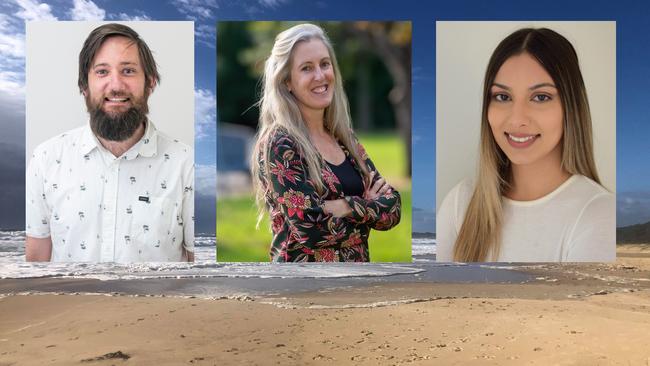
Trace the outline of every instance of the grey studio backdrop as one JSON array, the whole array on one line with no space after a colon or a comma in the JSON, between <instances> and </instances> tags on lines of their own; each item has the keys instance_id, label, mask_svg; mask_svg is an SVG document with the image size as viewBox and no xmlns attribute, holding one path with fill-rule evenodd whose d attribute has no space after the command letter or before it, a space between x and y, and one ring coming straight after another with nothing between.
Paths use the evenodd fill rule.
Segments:
<instances>
[{"instance_id":1,"label":"grey studio backdrop","mask_svg":"<svg viewBox=\"0 0 650 366\"><path fill-rule=\"evenodd\" d=\"M577 52L589 99L594 137L594 155L602 185L613 193L616 189L616 23L612 21L587 21L583 22L565 21L518 21L514 22L504 21L489 22L475 21L438 21L436 26L436 199L437 211L449 191L464 178L475 178L478 158L483 79L490 56L500 41L516 30L526 27L546 27L560 33L572 43Z\"/></svg>"},{"instance_id":2,"label":"grey studio backdrop","mask_svg":"<svg viewBox=\"0 0 650 366\"><path fill-rule=\"evenodd\" d=\"M35 146L61 133L88 123L88 115L83 97L80 93L77 85L78 75L78 56L85 40L91 31L99 26L111 22L27 22L26 29L26 149L28 163ZM133 22L116 22L133 28L147 44L152 51L161 77L161 81L149 98L149 118L160 131L190 146L194 147L194 31L193 22L187 21L160 22L156 21L135 21Z\"/></svg>"}]
</instances>

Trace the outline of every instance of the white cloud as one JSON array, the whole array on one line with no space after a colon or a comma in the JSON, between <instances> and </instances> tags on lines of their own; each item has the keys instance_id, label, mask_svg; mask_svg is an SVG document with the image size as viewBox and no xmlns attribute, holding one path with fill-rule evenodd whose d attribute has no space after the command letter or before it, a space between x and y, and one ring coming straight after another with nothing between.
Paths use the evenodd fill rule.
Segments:
<instances>
[{"instance_id":1,"label":"white cloud","mask_svg":"<svg viewBox=\"0 0 650 366\"><path fill-rule=\"evenodd\" d=\"M218 7L216 0L171 0L171 4L177 8L180 13L185 15L188 19L195 20L203 20L215 17L214 16L214 12Z\"/></svg>"},{"instance_id":2,"label":"white cloud","mask_svg":"<svg viewBox=\"0 0 650 366\"><path fill-rule=\"evenodd\" d=\"M286 2L286 0L259 0L259 3L264 6L273 8L274 7L278 6Z\"/></svg>"},{"instance_id":3,"label":"white cloud","mask_svg":"<svg viewBox=\"0 0 650 366\"><path fill-rule=\"evenodd\" d=\"M15 33L13 34L7 34L3 31L0 35L0 55L4 57L15 58L23 58L25 54L25 39L24 35Z\"/></svg>"},{"instance_id":4,"label":"white cloud","mask_svg":"<svg viewBox=\"0 0 650 366\"><path fill-rule=\"evenodd\" d=\"M0 70L0 92L1 92L14 99L18 99L24 101L25 96L24 73L12 71L4 70Z\"/></svg>"},{"instance_id":5,"label":"white cloud","mask_svg":"<svg viewBox=\"0 0 650 366\"><path fill-rule=\"evenodd\" d=\"M266 10L276 8L281 5L285 4L289 2L289 0L252 0L254 1L241 2L244 11L250 16L255 16L258 14L262 13ZM324 7L319 3L314 4L320 8Z\"/></svg>"},{"instance_id":6,"label":"white cloud","mask_svg":"<svg viewBox=\"0 0 650 366\"><path fill-rule=\"evenodd\" d=\"M140 11L136 11L137 15L129 15L125 13L120 13L116 15L111 14L111 18L113 18L125 21L147 21L151 20L151 16L150 18L146 13Z\"/></svg>"},{"instance_id":7,"label":"white cloud","mask_svg":"<svg viewBox=\"0 0 650 366\"><path fill-rule=\"evenodd\" d=\"M216 196L216 165L206 165L196 164L195 167L195 182L194 187L197 195Z\"/></svg>"},{"instance_id":8,"label":"white cloud","mask_svg":"<svg viewBox=\"0 0 650 366\"><path fill-rule=\"evenodd\" d=\"M0 31L3 32L10 28L11 24L10 23L10 17L6 14L0 13Z\"/></svg>"},{"instance_id":9,"label":"white cloud","mask_svg":"<svg viewBox=\"0 0 650 366\"><path fill-rule=\"evenodd\" d=\"M88 20L96 21L105 19L106 13L104 9L100 8L91 0L73 0L74 6L69 12L69 17L73 20L79 21Z\"/></svg>"},{"instance_id":10,"label":"white cloud","mask_svg":"<svg viewBox=\"0 0 650 366\"><path fill-rule=\"evenodd\" d=\"M51 21L57 20L57 18L52 15L52 10L50 5L33 0L15 0L15 4L19 6L21 9L13 14L17 16L17 17L26 21L44 20Z\"/></svg>"},{"instance_id":11,"label":"white cloud","mask_svg":"<svg viewBox=\"0 0 650 366\"><path fill-rule=\"evenodd\" d=\"M10 5L15 18L5 14L0 14L0 64L0 93L3 97L2 103L0 110L6 111L4 103L7 99L24 101L25 96L24 75L25 39L25 21L44 20L57 20L52 14L49 5L26 0L17 0Z\"/></svg>"},{"instance_id":12,"label":"white cloud","mask_svg":"<svg viewBox=\"0 0 650 366\"><path fill-rule=\"evenodd\" d=\"M200 139L208 137L214 138L216 130L216 97L212 91L205 89L196 89L195 94L195 138Z\"/></svg>"},{"instance_id":13,"label":"white cloud","mask_svg":"<svg viewBox=\"0 0 650 366\"><path fill-rule=\"evenodd\" d=\"M214 24L200 24L195 27L195 36L197 41L205 45L210 48L216 48L216 28Z\"/></svg>"}]
</instances>

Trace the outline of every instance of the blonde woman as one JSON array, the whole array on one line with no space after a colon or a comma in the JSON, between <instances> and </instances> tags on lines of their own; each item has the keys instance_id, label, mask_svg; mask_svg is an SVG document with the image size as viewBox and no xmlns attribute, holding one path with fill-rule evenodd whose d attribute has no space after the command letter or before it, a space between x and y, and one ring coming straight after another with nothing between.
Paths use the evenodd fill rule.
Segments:
<instances>
[{"instance_id":1,"label":"blonde woman","mask_svg":"<svg viewBox=\"0 0 650 366\"><path fill-rule=\"evenodd\" d=\"M352 132L347 100L333 49L328 38L320 27L310 24L301 24L284 31L277 36L271 54L265 64L260 109L259 128L251 164L260 216L269 212L273 235L270 251L271 261L369 261L368 240L370 229L387 230L398 224L400 219L400 196L379 174Z\"/></svg>"},{"instance_id":2,"label":"blonde woman","mask_svg":"<svg viewBox=\"0 0 650 366\"><path fill-rule=\"evenodd\" d=\"M593 156L591 120L587 96L576 53L569 41L550 29L520 29L504 39L494 51L488 65L484 80L480 146L479 170L475 182L465 180L452 189L441 205L437 220L437 260L470 262L485 261L512 262L611 261L615 259L615 198L600 184Z\"/></svg>"}]
</instances>

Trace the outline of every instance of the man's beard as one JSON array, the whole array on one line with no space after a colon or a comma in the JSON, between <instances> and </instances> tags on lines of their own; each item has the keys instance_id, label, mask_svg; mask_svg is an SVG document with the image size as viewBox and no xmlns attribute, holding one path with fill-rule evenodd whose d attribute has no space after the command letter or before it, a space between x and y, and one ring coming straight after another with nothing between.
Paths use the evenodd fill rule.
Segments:
<instances>
[{"instance_id":1,"label":"man's beard","mask_svg":"<svg viewBox=\"0 0 650 366\"><path fill-rule=\"evenodd\" d=\"M114 92L110 93L109 97L128 97L131 102L131 106L126 111L113 113L108 113L103 109L104 97L98 102L94 103L88 94L85 98L87 109L90 116L90 123L91 129L95 135L109 141L125 141L133 135L140 125L146 121L146 117L148 113L148 104L147 106L148 93L145 91L144 97L137 99L131 95L126 95Z\"/></svg>"}]
</instances>

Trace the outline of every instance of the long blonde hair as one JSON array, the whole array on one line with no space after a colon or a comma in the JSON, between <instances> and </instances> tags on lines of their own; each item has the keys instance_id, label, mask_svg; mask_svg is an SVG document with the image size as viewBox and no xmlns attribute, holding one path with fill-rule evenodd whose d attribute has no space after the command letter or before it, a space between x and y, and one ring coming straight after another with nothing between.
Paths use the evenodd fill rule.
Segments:
<instances>
[{"instance_id":1,"label":"long blonde hair","mask_svg":"<svg viewBox=\"0 0 650 366\"><path fill-rule=\"evenodd\" d=\"M266 177L268 182L269 169L269 153L271 148L269 142L279 130L292 138L306 164L306 171L319 194L325 193L325 186L321 177L322 159L310 139L307 126L304 122L295 97L288 90L287 83L290 78L291 63L294 49L299 42L305 42L315 39L321 40L328 50L335 77L333 96L331 104L325 109L324 118L325 129L348 150L366 178L369 172L358 150L352 131L348 102L342 84L342 80L335 54L329 38L320 27L312 24L300 24L286 30L277 35L272 51L265 63L262 85L262 94L258 104L260 110L258 131L251 159L251 169L257 205L259 210L258 225L264 214L266 190L273 187L265 187L258 177L261 171Z\"/></svg>"},{"instance_id":2,"label":"long blonde hair","mask_svg":"<svg viewBox=\"0 0 650 366\"><path fill-rule=\"evenodd\" d=\"M509 159L498 146L491 131L487 117L491 98L490 89L499 70L505 61L511 57L525 53L535 58L551 77L557 87L563 109L563 130L561 167L571 174L580 174L600 183L593 157L592 126L587 95L576 52L570 42L560 34L545 28L525 28L517 31L508 36L497 46L490 59L484 78L478 178L461 228L454 247L454 260L467 262L486 261L489 257L494 261L498 256L501 236L502 218L502 197L509 187L511 169Z\"/></svg>"}]
</instances>

